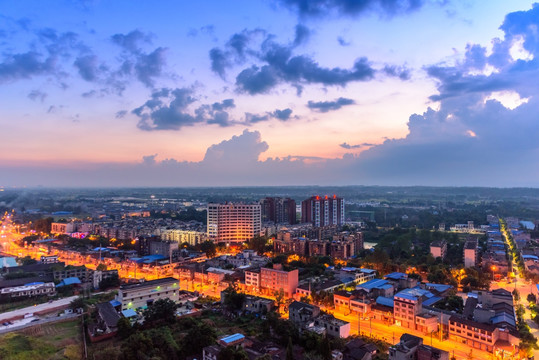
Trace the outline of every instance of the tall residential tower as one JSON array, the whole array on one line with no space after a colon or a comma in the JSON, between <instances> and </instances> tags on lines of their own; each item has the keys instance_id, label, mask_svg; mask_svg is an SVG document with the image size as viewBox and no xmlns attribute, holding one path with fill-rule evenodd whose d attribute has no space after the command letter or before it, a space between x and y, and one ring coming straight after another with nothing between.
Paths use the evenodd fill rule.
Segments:
<instances>
[{"instance_id":1,"label":"tall residential tower","mask_svg":"<svg viewBox=\"0 0 539 360\"><path fill-rule=\"evenodd\" d=\"M207 220L207 227L208 237L215 242L241 242L249 240L260 235L261 227L261 204L228 203L222 204L208 203Z\"/></svg>"},{"instance_id":2,"label":"tall residential tower","mask_svg":"<svg viewBox=\"0 0 539 360\"><path fill-rule=\"evenodd\" d=\"M331 197L325 196L326 197L314 196L308 199L302 201L302 223L310 222L316 227L321 227L335 225L343 225L345 217L344 212L344 199L336 196Z\"/></svg>"}]
</instances>

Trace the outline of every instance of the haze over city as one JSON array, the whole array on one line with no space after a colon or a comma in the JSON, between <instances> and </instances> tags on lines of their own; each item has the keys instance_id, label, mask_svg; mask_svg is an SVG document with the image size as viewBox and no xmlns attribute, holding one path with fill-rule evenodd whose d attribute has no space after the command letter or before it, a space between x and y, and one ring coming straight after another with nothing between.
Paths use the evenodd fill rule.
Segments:
<instances>
[{"instance_id":1,"label":"haze over city","mask_svg":"<svg viewBox=\"0 0 539 360\"><path fill-rule=\"evenodd\" d=\"M131 2L127 1L25 1L0 3L2 24L0 28L0 123L0 186L164 186L345 185L538 186L538 146L533 135L539 133L537 88L539 6L530 1L418 1L270 0L262 1Z\"/></svg>"}]
</instances>

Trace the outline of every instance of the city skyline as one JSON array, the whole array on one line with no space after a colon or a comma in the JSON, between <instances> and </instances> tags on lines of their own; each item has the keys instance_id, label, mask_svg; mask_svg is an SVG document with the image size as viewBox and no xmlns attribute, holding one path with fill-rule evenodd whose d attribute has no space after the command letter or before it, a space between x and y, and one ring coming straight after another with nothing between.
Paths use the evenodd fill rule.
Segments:
<instances>
[{"instance_id":1,"label":"city skyline","mask_svg":"<svg viewBox=\"0 0 539 360\"><path fill-rule=\"evenodd\" d=\"M89 1L23 2L0 5L3 22L0 32L0 78L2 101L0 144L0 186L144 186L363 185L538 186L536 161L539 149L532 137L539 129L534 117L538 109L537 91L539 6L530 1L491 1L488 6L462 1L372 1L314 0L257 1L182 3L170 2L144 3Z\"/></svg>"}]
</instances>

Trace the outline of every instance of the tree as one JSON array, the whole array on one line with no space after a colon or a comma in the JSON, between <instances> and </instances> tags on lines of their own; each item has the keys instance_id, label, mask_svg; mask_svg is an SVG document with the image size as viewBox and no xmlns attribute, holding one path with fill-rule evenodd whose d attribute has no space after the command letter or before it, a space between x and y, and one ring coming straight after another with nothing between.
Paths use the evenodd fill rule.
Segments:
<instances>
[{"instance_id":1,"label":"tree","mask_svg":"<svg viewBox=\"0 0 539 360\"><path fill-rule=\"evenodd\" d=\"M86 304L83 298L81 297L79 297L73 300L72 300L69 306L69 308L75 310L81 308L85 309L86 308Z\"/></svg>"},{"instance_id":2,"label":"tree","mask_svg":"<svg viewBox=\"0 0 539 360\"><path fill-rule=\"evenodd\" d=\"M204 323L197 322L197 324L191 328L183 339L181 347L182 351L182 355L185 357L196 354L201 352L204 347L214 344L217 338L217 336L214 328Z\"/></svg>"},{"instance_id":3,"label":"tree","mask_svg":"<svg viewBox=\"0 0 539 360\"><path fill-rule=\"evenodd\" d=\"M96 270L99 271L106 271L107 269L107 265L102 263L101 263L97 266Z\"/></svg>"},{"instance_id":4,"label":"tree","mask_svg":"<svg viewBox=\"0 0 539 360\"><path fill-rule=\"evenodd\" d=\"M538 302L535 300L537 300L535 294L531 293L527 295L527 301L531 303L534 303Z\"/></svg>"},{"instance_id":5,"label":"tree","mask_svg":"<svg viewBox=\"0 0 539 360\"><path fill-rule=\"evenodd\" d=\"M200 244L199 245L200 251L205 252L207 257L210 258L214 257L216 254L216 244L211 241L206 241Z\"/></svg>"},{"instance_id":6,"label":"tree","mask_svg":"<svg viewBox=\"0 0 539 360\"><path fill-rule=\"evenodd\" d=\"M238 293L233 287L229 286L228 288L223 291L224 299L224 305L228 311L238 311L242 309L246 297L244 293Z\"/></svg>"},{"instance_id":7,"label":"tree","mask_svg":"<svg viewBox=\"0 0 539 360\"><path fill-rule=\"evenodd\" d=\"M263 254L265 250L267 241L266 237L257 236L247 241L247 245L248 249L254 250L259 254Z\"/></svg>"},{"instance_id":8,"label":"tree","mask_svg":"<svg viewBox=\"0 0 539 360\"><path fill-rule=\"evenodd\" d=\"M292 339L290 336L289 339L286 351L286 360L294 360L293 347Z\"/></svg>"},{"instance_id":9,"label":"tree","mask_svg":"<svg viewBox=\"0 0 539 360\"><path fill-rule=\"evenodd\" d=\"M240 347L236 347L228 346L230 347L226 347L220 351L217 357L217 360L249 360L248 356L241 346Z\"/></svg>"},{"instance_id":10,"label":"tree","mask_svg":"<svg viewBox=\"0 0 539 360\"><path fill-rule=\"evenodd\" d=\"M104 278L100 281L99 286L100 289L103 290L114 287L116 287L120 286L121 282L117 274L112 275Z\"/></svg>"},{"instance_id":11,"label":"tree","mask_svg":"<svg viewBox=\"0 0 539 360\"><path fill-rule=\"evenodd\" d=\"M515 300L516 301L518 302L520 299L520 295L519 291L515 288L512 293Z\"/></svg>"},{"instance_id":12,"label":"tree","mask_svg":"<svg viewBox=\"0 0 539 360\"><path fill-rule=\"evenodd\" d=\"M322 340L321 344L320 345L320 354L324 360L330 360L332 359L331 348L329 339L326 334Z\"/></svg>"},{"instance_id":13,"label":"tree","mask_svg":"<svg viewBox=\"0 0 539 360\"><path fill-rule=\"evenodd\" d=\"M166 359L175 360L179 359L178 352L180 348L174 339L170 330L167 326L149 330L141 332L136 332L124 341L121 348L122 352L121 359L126 360L153 359Z\"/></svg>"},{"instance_id":14,"label":"tree","mask_svg":"<svg viewBox=\"0 0 539 360\"><path fill-rule=\"evenodd\" d=\"M37 260L33 259L29 256L25 256L25 257L19 259L19 260L23 266L25 265L29 265L36 264L39 262Z\"/></svg>"},{"instance_id":15,"label":"tree","mask_svg":"<svg viewBox=\"0 0 539 360\"><path fill-rule=\"evenodd\" d=\"M285 295L284 292L283 288L280 288L279 291L275 291L274 295L277 308L281 308L280 307L284 302Z\"/></svg>"},{"instance_id":16,"label":"tree","mask_svg":"<svg viewBox=\"0 0 539 360\"><path fill-rule=\"evenodd\" d=\"M162 299L158 299L145 310L143 314L145 323L151 323L159 321L165 321L169 323L174 323L176 319L175 310L176 312L177 305L175 302L167 298Z\"/></svg>"},{"instance_id":17,"label":"tree","mask_svg":"<svg viewBox=\"0 0 539 360\"><path fill-rule=\"evenodd\" d=\"M118 330L117 329L117 334L120 338L125 339L129 337L133 332L133 328L129 319L125 317L123 317L118 320L117 326Z\"/></svg>"}]
</instances>

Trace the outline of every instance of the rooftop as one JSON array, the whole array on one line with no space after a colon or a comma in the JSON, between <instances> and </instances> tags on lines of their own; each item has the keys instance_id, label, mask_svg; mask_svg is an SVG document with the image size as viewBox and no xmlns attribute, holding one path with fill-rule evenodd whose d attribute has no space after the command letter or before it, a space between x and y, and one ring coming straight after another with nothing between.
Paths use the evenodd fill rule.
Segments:
<instances>
[{"instance_id":1,"label":"rooftop","mask_svg":"<svg viewBox=\"0 0 539 360\"><path fill-rule=\"evenodd\" d=\"M152 287L161 285L166 284L172 284L180 282L176 279L171 277L166 277L168 278L165 278L153 280L141 282L139 283L122 285L119 290L129 290L139 288Z\"/></svg>"}]
</instances>

